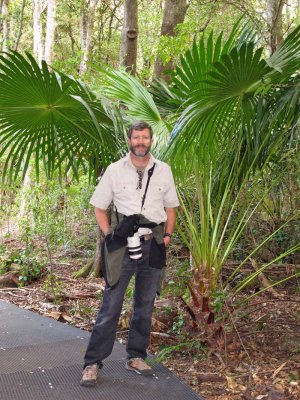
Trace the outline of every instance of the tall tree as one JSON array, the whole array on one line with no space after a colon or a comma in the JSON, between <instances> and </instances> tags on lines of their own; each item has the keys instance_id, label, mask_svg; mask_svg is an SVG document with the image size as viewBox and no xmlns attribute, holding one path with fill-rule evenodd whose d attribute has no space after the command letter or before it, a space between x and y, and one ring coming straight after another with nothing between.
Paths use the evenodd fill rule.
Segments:
<instances>
[{"instance_id":1,"label":"tall tree","mask_svg":"<svg viewBox=\"0 0 300 400\"><path fill-rule=\"evenodd\" d=\"M26 1L27 0L22 0L21 10L20 11L19 26L17 36L15 41L14 50L17 51L18 49L19 43L21 38L23 26L23 20L24 12Z\"/></svg>"},{"instance_id":2,"label":"tall tree","mask_svg":"<svg viewBox=\"0 0 300 400\"><path fill-rule=\"evenodd\" d=\"M52 63L55 33L56 23L55 19L56 9L56 0L48 0L47 3L47 17L46 34L45 47L45 51L44 58L48 65Z\"/></svg>"},{"instance_id":3,"label":"tall tree","mask_svg":"<svg viewBox=\"0 0 300 400\"><path fill-rule=\"evenodd\" d=\"M2 20L3 40L2 49L5 53L8 49L9 45L9 39L10 25L9 6L9 0L3 0L2 5Z\"/></svg>"},{"instance_id":4,"label":"tall tree","mask_svg":"<svg viewBox=\"0 0 300 400\"><path fill-rule=\"evenodd\" d=\"M39 65L41 65L44 53L43 41L42 28L42 0L34 0L33 3L33 52L38 61Z\"/></svg>"},{"instance_id":5,"label":"tall tree","mask_svg":"<svg viewBox=\"0 0 300 400\"><path fill-rule=\"evenodd\" d=\"M176 36L176 26L184 21L188 6L187 0L165 0L163 19L161 27L161 36ZM173 68L173 62L172 57L164 66L163 61L158 54L155 65L154 75L157 77L161 77L166 80L168 80L169 76L164 74L164 72Z\"/></svg>"},{"instance_id":6,"label":"tall tree","mask_svg":"<svg viewBox=\"0 0 300 400\"><path fill-rule=\"evenodd\" d=\"M120 54L120 64L125 66L129 72L134 76L136 72L137 49L138 27L138 11L137 0L125 0L124 7L124 20L123 25L121 45Z\"/></svg>"},{"instance_id":7,"label":"tall tree","mask_svg":"<svg viewBox=\"0 0 300 400\"><path fill-rule=\"evenodd\" d=\"M273 54L276 50L278 46L283 40L282 14L284 4L284 0L267 0L267 19L269 31L269 41L270 53Z\"/></svg>"},{"instance_id":8,"label":"tall tree","mask_svg":"<svg viewBox=\"0 0 300 400\"><path fill-rule=\"evenodd\" d=\"M81 75L86 72L87 66L92 49L93 44L92 41L93 28L94 24L94 19L95 11L98 0L83 0L81 8L80 24L81 44L82 56L79 68L79 74Z\"/></svg>"}]
</instances>

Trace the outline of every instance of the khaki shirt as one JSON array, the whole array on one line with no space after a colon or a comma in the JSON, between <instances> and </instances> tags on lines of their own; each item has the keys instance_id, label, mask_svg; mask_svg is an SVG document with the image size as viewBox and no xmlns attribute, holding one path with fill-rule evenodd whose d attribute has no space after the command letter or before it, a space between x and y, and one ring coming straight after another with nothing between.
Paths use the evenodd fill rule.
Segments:
<instances>
[{"instance_id":1,"label":"khaki shirt","mask_svg":"<svg viewBox=\"0 0 300 400\"><path fill-rule=\"evenodd\" d=\"M131 161L129 152L125 157L114 163L108 166L95 190L90 202L94 206L101 209L107 209L112 201L119 212L127 216L129 215L142 213L147 219L158 224L166 221L167 217L164 208L171 208L178 207L179 203L175 188L173 176L170 167L165 163L156 159L151 155L143 176L142 184L142 188L138 190L138 174L136 168ZM148 176L148 170L152 167L154 162L156 163L149 185L143 209L141 212L142 198L144 194Z\"/></svg>"}]
</instances>

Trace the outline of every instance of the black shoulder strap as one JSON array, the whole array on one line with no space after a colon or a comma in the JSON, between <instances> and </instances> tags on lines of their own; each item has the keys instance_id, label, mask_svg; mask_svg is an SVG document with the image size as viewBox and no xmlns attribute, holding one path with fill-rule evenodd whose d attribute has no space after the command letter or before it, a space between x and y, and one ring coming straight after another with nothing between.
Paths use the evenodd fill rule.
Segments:
<instances>
[{"instance_id":1,"label":"black shoulder strap","mask_svg":"<svg viewBox=\"0 0 300 400\"><path fill-rule=\"evenodd\" d=\"M148 177L146 185L144 194L142 200L142 202L140 214L142 213L142 211L145 201L148 188L151 177L153 174L153 173L155 166L155 162L152 167L148 170ZM115 209L117 221L118 225L119 223L119 217L118 212L116 207L115 205Z\"/></svg>"},{"instance_id":2,"label":"black shoulder strap","mask_svg":"<svg viewBox=\"0 0 300 400\"><path fill-rule=\"evenodd\" d=\"M142 211L145 201L148 188L151 177L153 174L153 173L155 166L155 162L152 167L148 170L148 177L146 185L144 194L142 200L141 210L140 215L142 212Z\"/></svg>"}]
</instances>

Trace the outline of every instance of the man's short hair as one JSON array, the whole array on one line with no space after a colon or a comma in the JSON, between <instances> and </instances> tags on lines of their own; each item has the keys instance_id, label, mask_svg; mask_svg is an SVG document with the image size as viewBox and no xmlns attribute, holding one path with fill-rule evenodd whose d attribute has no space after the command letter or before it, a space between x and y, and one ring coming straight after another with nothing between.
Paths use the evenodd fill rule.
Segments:
<instances>
[{"instance_id":1,"label":"man's short hair","mask_svg":"<svg viewBox=\"0 0 300 400\"><path fill-rule=\"evenodd\" d=\"M149 129L151 140L153 136L153 131L151 126L147 123L144 121L137 121L129 128L128 133L127 135L130 140L131 136L132 133L134 131L132 130L141 131L145 129Z\"/></svg>"}]
</instances>

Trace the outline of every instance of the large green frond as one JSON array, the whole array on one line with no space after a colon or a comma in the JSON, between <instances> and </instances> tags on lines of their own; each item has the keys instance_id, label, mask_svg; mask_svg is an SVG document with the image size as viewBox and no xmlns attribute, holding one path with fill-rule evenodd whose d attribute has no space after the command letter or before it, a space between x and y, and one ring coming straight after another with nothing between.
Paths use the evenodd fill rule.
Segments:
<instances>
[{"instance_id":1,"label":"large green frond","mask_svg":"<svg viewBox=\"0 0 300 400\"><path fill-rule=\"evenodd\" d=\"M151 125L155 133L154 140L154 151L156 147L156 152L159 152L161 146L162 146L168 141L171 129L171 127L167 121L162 118L151 95L143 85L134 77L124 71L106 70L98 69L106 76L106 83L103 89L104 94L120 102L126 113L133 120L143 120Z\"/></svg>"},{"instance_id":2,"label":"large green frond","mask_svg":"<svg viewBox=\"0 0 300 400\"><path fill-rule=\"evenodd\" d=\"M79 81L73 78L57 72L50 72L45 62L40 67L31 55L27 53L27 58L16 52L11 52L0 57L0 151L0 156L5 155L6 159L3 174L3 178L15 179L21 171L24 177L30 160L35 157L37 174L39 173L38 162L42 160L48 177L52 175L55 169L60 169L63 164L67 169L71 169L76 176L79 165L88 165L96 173L99 161L104 166L117 156L117 144L111 133L114 129L114 123L100 102L95 102L95 96Z\"/></svg>"}]
</instances>

